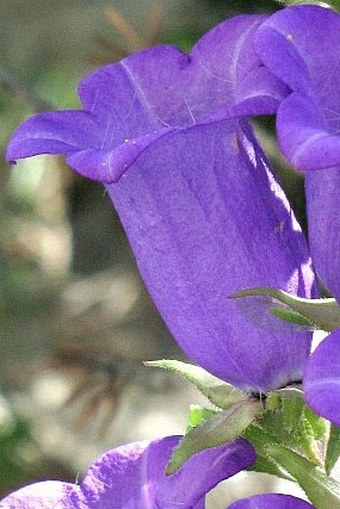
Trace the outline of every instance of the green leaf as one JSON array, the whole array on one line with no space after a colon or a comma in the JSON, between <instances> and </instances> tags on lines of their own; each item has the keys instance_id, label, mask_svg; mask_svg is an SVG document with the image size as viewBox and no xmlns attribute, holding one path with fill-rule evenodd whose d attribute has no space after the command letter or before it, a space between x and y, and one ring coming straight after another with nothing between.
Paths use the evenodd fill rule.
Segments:
<instances>
[{"instance_id":1,"label":"green leaf","mask_svg":"<svg viewBox=\"0 0 340 509\"><path fill-rule=\"evenodd\" d=\"M333 468L340 455L340 427L331 424L329 439L327 445L326 457L325 462L325 468L328 475Z\"/></svg>"},{"instance_id":2,"label":"green leaf","mask_svg":"<svg viewBox=\"0 0 340 509\"><path fill-rule=\"evenodd\" d=\"M259 288L244 289L233 294L230 298L236 299L248 297L270 297L276 301L276 305L271 308L272 313L279 317L282 320L296 324L298 314L302 323L304 318L305 322L313 325L320 330L331 331L340 327L340 308L335 299L306 299L291 295L288 293L278 289L267 287L257 287ZM285 306L288 306L293 315L289 314ZM282 305L280 314L278 311L280 302Z\"/></svg>"},{"instance_id":3,"label":"green leaf","mask_svg":"<svg viewBox=\"0 0 340 509\"><path fill-rule=\"evenodd\" d=\"M294 5L301 5L305 4L310 5L317 5L322 7L326 7L328 6L336 10L340 10L340 1L338 0L276 0L277 3L283 4L287 6Z\"/></svg>"},{"instance_id":4,"label":"green leaf","mask_svg":"<svg viewBox=\"0 0 340 509\"><path fill-rule=\"evenodd\" d=\"M334 479L329 477L319 468L305 458L288 448L283 446L273 444L266 446L267 454L288 472L298 483L305 492L312 503L319 509L335 509L340 507L340 484Z\"/></svg>"},{"instance_id":5,"label":"green leaf","mask_svg":"<svg viewBox=\"0 0 340 509\"><path fill-rule=\"evenodd\" d=\"M213 404L223 409L227 409L236 403L248 400L248 395L242 391L212 375L200 367L190 364L175 360L159 360L157 361L149 361L145 363L146 366L163 368L174 372L180 375L190 382Z\"/></svg>"},{"instance_id":6,"label":"green leaf","mask_svg":"<svg viewBox=\"0 0 340 509\"><path fill-rule=\"evenodd\" d=\"M327 0L323 3L324 7L326 3L328 5L332 8L337 11L340 11L340 0Z\"/></svg>"},{"instance_id":7,"label":"green leaf","mask_svg":"<svg viewBox=\"0 0 340 509\"><path fill-rule=\"evenodd\" d=\"M216 411L196 405L190 405L188 421L187 425L186 434L192 429L196 427L198 425L217 414L216 413Z\"/></svg>"},{"instance_id":8,"label":"green leaf","mask_svg":"<svg viewBox=\"0 0 340 509\"><path fill-rule=\"evenodd\" d=\"M260 402L256 401L246 401L237 403L228 409L217 413L216 415L205 421L194 428L184 437L174 451L171 459L165 472L169 475L174 473L194 454L205 449L217 446L232 441L241 435L244 430L259 416L262 411L262 406Z\"/></svg>"}]
</instances>

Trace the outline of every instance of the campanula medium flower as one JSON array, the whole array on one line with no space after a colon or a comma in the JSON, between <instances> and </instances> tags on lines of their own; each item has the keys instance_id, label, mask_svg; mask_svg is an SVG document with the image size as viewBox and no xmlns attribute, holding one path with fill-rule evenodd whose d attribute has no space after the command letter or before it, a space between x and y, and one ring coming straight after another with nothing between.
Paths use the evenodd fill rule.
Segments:
<instances>
[{"instance_id":1,"label":"campanula medium flower","mask_svg":"<svg viewBox=\"0 0 340 509\"><path fill-rule=\"evenodd\" d=\"M271 173L265 158L250 128L240 115L272 112L291 100L287 90L264 69L253 50L254 29L258 29L258 53L274 74L283 79L265 55L265 34L273 36L291 49L298 39L296 32L304 19L337 19L335 14L321 9L305 6L283 10L268 19L250 16L238 17L219 25L198 43L189 57L170 47L159 47L141 52L96 72L82 82L79 91L84 110L49 113L32 118L17 130L9 146L8 159L13 160L41 153L65 153L70 164L80 172L104 183L121 218L135 253L140 270L152 296L175 338L191 358L221 378L249 391L264 392L300 380L308 358L311 338L309 334L280 333L258 329L245 320L234 303L226 297L240 288L269 285L303 296L313 296L313 275L308 252L300 229L282 191ZM335 348L331 378L327 344L338 341L335 332L315 353L308 365L304 387L307 401L316 411L340 424L336 390L338 377ZM295 16L300 21L281 34L271 26ZM313 95L302 73L300 95ZM331 212L324 203L316 215L328 218ZM331 262L324 262L324 267L338 267L335 254ZM333 175L329 172L319 179L323 187L328 174L331 186ZM287 61L281 58L289 76L289 48ZM315 185L315 201L323 199ZM286 80L287 85L293 89L294 81Z\"/></svg>"},{"instance_id":2,"label":"campanula medium flower","mask_svg":"<svg viewBox=\"0 0 340 509\"><path fill-rule=\"evenodd\" d=\"M191 358L213 374L248 391L265 392L301 379L310 349L311 337L309 333L283 333L259 329L244 319L237 306L228 296L239 289L264 285L276 287L309 298L314 292L314 277L305 240L282 190L276 181L244 115L252 113L273 113L287 93L286 87L264 68L254 51L254 32L265 18L261 16L239 16L220 24L201 39L189 56L172 47L162 46L140 52L93 73L80 84L79 91L83 110L40 114L20 126L9 144L7 156L9 161L43 153L65 153L70 165L79 172L104 183L128 235L141 273L154 301L178 343Z\"/></svg>"},{"instance_id":3,"label":"campanula medium flower","mask_svg":"<svg viewBox=\"0 0 340 509\"><path fill-rule=\"evenodd\" d=\"M178 473L167 477L163 472L173 449L178 443L179 437L173 436L150 442L132 443L107 452L92 464L80 484L75 484L58 481L44 481L27 486L11 494L0 502L0 509L50 509L54 507L61 509L175 509L179 507L186 509L205 509L205 494L221 481L250 466L255 461L255 453L251 445L241 438L232 444L207 450L197 454L188 461Z\"/></svg>"}]
</instances>

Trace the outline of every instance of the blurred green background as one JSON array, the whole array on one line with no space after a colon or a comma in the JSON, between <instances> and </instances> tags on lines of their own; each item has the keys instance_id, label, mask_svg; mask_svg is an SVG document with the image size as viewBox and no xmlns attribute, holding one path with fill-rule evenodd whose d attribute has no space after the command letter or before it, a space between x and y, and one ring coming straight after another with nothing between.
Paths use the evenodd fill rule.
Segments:
<instances>
[{"instance_id":1,"label":"blurred green background","mask_svg":"<svg viewBox=\"0 0 340 509\"><path fill-rule=\"evenodd\" d=\"M0 496L14 487L36 479L61 478L73 481L101 451L127 441L184 431L187 408L190 402L199 402L198 396L173 376L142 368L142 360L181 355L149 298L138 275L133 258L118 219L101 186L77 176L68 169L60 157L38 157L22 162L10 169L2 156L0 178L0 339L1 351L0 402ZM78 108L76 88L82 76L96 67L113 61L141 47L160 42L175 44L186 50L207 30L227 17L242 12L268 12L278 7L271 1L185 0L0 0L0 147L3 155L11 133L18 123L38 110ZM298 211L304 210L301 182L296 176L293 181L283 169L285 184ZM210 502L215 508L222 507L240 495L240 490L247 489L247 482L234 482L220 503L214 494ZM272 121L266 118L258 124L259 134L265 134L264 143L279 167L270 129ZM273 489L273 481L258 477L254 485L257 491ZM253 477L249 485L254 493Z\"/></svg>"}]
</instances>

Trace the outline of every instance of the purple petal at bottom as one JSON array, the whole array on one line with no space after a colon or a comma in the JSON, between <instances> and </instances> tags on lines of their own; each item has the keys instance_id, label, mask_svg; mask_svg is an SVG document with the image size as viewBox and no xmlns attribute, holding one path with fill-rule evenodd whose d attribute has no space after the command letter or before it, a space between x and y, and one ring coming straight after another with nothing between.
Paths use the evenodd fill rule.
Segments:
<instances>
[{"instance_id":1,"label":"purple petal at bottom","mask_svg":"<svg viewBox=\"0 0 340 509\"><path fill-rule=\"evenodd\" d=\"M259 495L238 501L229 506L228 509L316 509L312 505L307 502L292 496L280 494L266 494L262 495Z\"/></svg>"},{"instance_id":2,"label":"purple petal at bottom","mask_svg":"<svg viewBox=\"0 0 340 509\"><path fill-rule=\"evenodd\" d=\"M164 472L173 449L178 443L180 437L173 436L151 442L132 443L107 452L92 464L80 485L55 481L40 482L23 488L13 493L0 502L0 509L51 509L52 507L60 509L148 509L152 507L172 509L204 509L204 495L221 481L250 466L255 460L255 451L247 441L240 439L231 444L209 449L195 455L174 475L166 476Z\"/></svg>"},{"instance_id":3,"label":"purple petal at bottom","mask_svg":"<svg viewBox=\"0 0 340 509\"><path fill-rule=\"evenodd\" d=\"M303 386L305 402L318 414L328 419L336 425L340 425L340 329L333 332L322 342L311 356L306 369Z\"/></svg>"}]
</instances>

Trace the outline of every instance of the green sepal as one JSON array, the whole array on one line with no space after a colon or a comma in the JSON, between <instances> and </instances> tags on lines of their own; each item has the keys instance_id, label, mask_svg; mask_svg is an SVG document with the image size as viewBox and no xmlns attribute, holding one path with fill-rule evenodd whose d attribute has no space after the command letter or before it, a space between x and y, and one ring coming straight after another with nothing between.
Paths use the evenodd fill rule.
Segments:
<instances>
[{"instance_id":1,"label":"green sepal","mask_svg":"<svg viewBox=\"0 0 340 509\"><path fill-rule=\"evenodd\" d=\"M284 308L280 307L271 307L270 310L271 314L284 321L300 327L304 327L305 328L314 330L316 328L316 324L313 323L302 315L291 309Z\"/></svg>"},{"instance_id":2,"label":"green sepal","mask_svg":"<svg viewBox=\"0 0 340 509\"><path fill-rule=\"evenodd\" d=\"M173 474L194 454L205 449L210 448L230 442L238 438L251 423L259 416L262 411L262 406L260 402L248 400L250 401L238 402L226 410L218 412L216 415L198 425L186 434L175 449L166 470L167 475Z\"/></svg>"},{"instance_id":3,"label":"green sepal","mask_svg":"<svg viewBox=\"0 0 340 509\"><path fill-rule=\"evenodd\" d=\"M266 405L267 412L263 416L261 425L267 430L270 430L277 438L279 443L283 443L301 451L316 465L320 465L322 461L320 457L318 441L324 436L327 430L327 421L315 414L310 408L305 405L302 392L299 388L290 387L286 389L281 389L268 394Z\"/></svg>"},{"instance_id":4,"label":"green sepal","mask_svg":"<svg viewBox=\"0 0 340 509\"><path fill-rule=\"evenodd\" d=\"M335 509L340 507L340 484L334 479L326 475L326 473L307 459L288 448L280 445L271 444L266 447L267 454L290 474L298 483L305 492L311 502L319 509Z\"/></svg>"},{"instance_id":5,"label":"green sepal","mask_svg":"<svg viewBox=\"0 0 340 509\"><path fill-rule=\"evenodd\" d=\"M326 429L326 421L315 413L308 407L304 403L302 391L296 388L290 388L279 391L282 403L282 411L284 427L293 438L292 442L295 446L300 447L312 462L319 465L322 463L319 453L318 445L317 441L324 436Z\"/></svg>"},{"instance_id":6,"label":"green sepal","mask_svg":"<svg viewBox=\"0 0 340 509\"><path fill-rule=\"evenodd\" d=\"M212 375L204 369L194 365L180 361L174 360L159 360L155 361L149 361L145 363L146 366L163 368L174 372L180 375L190 382L213 404L222 409L227 409L236 403L248 400L248 395L242 391Z\"/></svg>"},{"instance_id":7,"label":"green sepal","mask_svg":"<svg viewBox=\"0 0 340 509\"><path fill-rule=\"evenodd\" d=\"M328 430L329 426L329 422L312 411L309 407L305 406L304 409L304 416L306 420L309 424L313 433L315 440L321 440L326 434Z\"/></svg>"},{"instance_id":8,"label":"green sepal","mask_svg":"<svg viewBox=\"0 0 340 509\"><path fill-rule=\"evenodd\" d=\"M325 462L325 469L327 474L329 475L340 455L340 427L331 424L329 437L327 445L326 455Z\"/></svg>"},{"instance_id":9,"label":"green sepal","mask_svg":"<svg viewBox=\"0 0 340 509\"><path fill-rule=\"evenodd\" d=\"M304 402L302 392L298 388L290 387L292 388L283 389L269 393L266 402L266 408L279 411L282 415L282 421L284 430L288 432L289 434L296 429L297 423L300 419L302 415L304 407ZM276 407L274 406L273 399L274 399ZM282 424L280 424L280 428L282 429Z\"/></svg>"},{"instance_id":10,"label":"green sepal","mask_svg":"<svg viewBox=\"0 0 340 509\"><path fill-rule=\"evenodd\" d=\"M269 297L274 300L271 310L272 314L282 320L296 325L298 320L311 328L330 331L340 327L340 308L335 299L306 299L295 296L281 290L269 287L260 287L256 288L246 289L233 293L229 298L237 299L247 297ZM279 308L282 311L278 312Z\"/></svg>"},{"instance_id":11,"label":"green sepal","mask_svg":"<svg viewBox=\"0 0 340 509\"><path fill-rule=\"evenodd\" d=\"M275 436L277 443L283 443L291 445L296 445L298 440L298 436L300 432L300 423L303 418L304 403L301 391L297 388L292 388L282 389L269 393L265 402L265 407L266 411L263 416L260 423L263 429Z\"/></svg>"},{"instance_id":12,"label":"green sepal","mask_svg":"<svg viewBox=\"0 0 340 509\"><path fill-rule=\"evenodd\" d=\"M272 460L267 454L266 449L267 445L278 443L278 438L266 430L258 423L253 423L245 431L242 436L248 440L252 444L256 451L257 458L255 463L251 466L249 470L273 475L286 480L293 480L293 478L287 474L287 472L278 465L277 462Z\"/></svg>"},{"instance_id":13,"label":"green sepal","mask_svg":"<svg viewBox=\"0 0 340 509\"><path fill-rule=\"evenodd\" d=\"M186 434L198 425L210 418L214 416L217 412L214 410L203 407L199 405L190 405L189 411L188 420L186 431Z\"/></svg>"}]
</instances>

